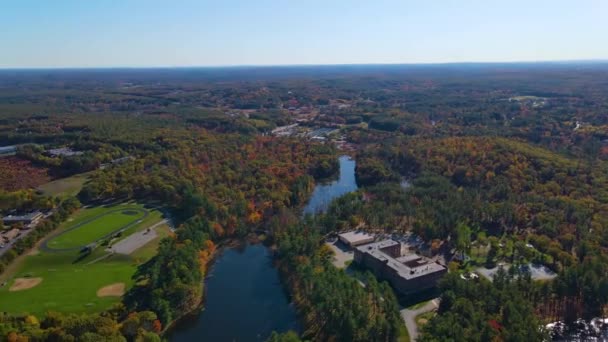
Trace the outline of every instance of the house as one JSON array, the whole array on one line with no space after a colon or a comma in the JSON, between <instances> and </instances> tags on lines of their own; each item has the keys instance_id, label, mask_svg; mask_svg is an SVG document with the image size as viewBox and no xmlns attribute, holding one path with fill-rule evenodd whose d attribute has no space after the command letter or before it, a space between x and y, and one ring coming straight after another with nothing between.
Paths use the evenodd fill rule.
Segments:
<instances>
[{"instance_id":1,"label":"house","mask_svg":"<svg viewBox=\"0 0 608 342\"><path fill-rule=\"evenodd\" d=\"M338 235L340 241L349 246L352 247L358 246L364 244L368 244L374 241L374 235L365 232L359 231L349 231L351 232L346 232Z\"/></svg>"},{"instance_id":2,"label":"house","mask_svg":"<svg viewBox=\"0 0 608 342\"><path fill-rule=\"evenodd\" d=\"M438 281L448 271L445 267L428 259L416 254L410 254L402 255L400 242L389 239L356 247L354 253L354 261L360 265L369 269L379 278L386 280L400 293L405 294L416 292L436 286Z\"/></svg>"},{"instance_id":3,"label":"house","mask_svg":"<svg viewBox=\"0 0 608 342\"><path fill-rule=\"evenodd\" d=\"M39 221L44 218L43 212L38 211L34 211L23 215L10 215L3 217L3 224L9 226L16 223L22 223L26 226L32 227L38 224Z\"/></svg>"}]
</instances>

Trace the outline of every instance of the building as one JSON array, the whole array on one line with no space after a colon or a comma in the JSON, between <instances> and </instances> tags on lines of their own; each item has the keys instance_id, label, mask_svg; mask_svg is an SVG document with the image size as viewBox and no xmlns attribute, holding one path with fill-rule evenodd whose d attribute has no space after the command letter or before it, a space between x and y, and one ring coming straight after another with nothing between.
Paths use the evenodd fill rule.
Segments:
<instances>
[{"instance_id":1,"label":"building","mask_svg":"<svg viewBox=\"0 0 608 342\"><path fill-rule=\"evenodd\" d=\"M0 155L7 155L14 154L16 151L17 146L3 146L1 147L0 148Z\"/></svg>"},{"instance_id":2,"label":"building","mask_svg":"<svg viewBox=\"0 0 608 342\"><path fill-rule=\"evenodd\" d=\"M75 151L68 147L61 147L63 148L50 149L47 151L48 155L52 156L53 157L61 157L59 156L67 157L81 155L85 152L79 151Z\"/></svg>"},{"instance_id":3,"label":"building","mask_svg":"<svg viewBox=\"0 0 608 342\"><path fill-rule=\"evenodd\" d=\"M364 244L368 244L374 241L374 235L370 234L360 231L352 231L344 233L338 235L340 241L349 246L352 247L358 246Z\"/></svg>"},{"instance_id":4,"label":"building","mask_svg":"<svg viewBox=\"0 0 608 342\"><path fill-rule=\"evenodd\" d=\"M40 211L36 211L23 215L10 215L3 217L3 224L9 226L16 223L22 223L26 226L32 227L38 224L39 221L45 217Z\"/></svg>"},{"instance_id":5,"label":"building","mask_svg":"<svg viewBox=\"0 0 608 342\"><path fill-rule=\"evenodd\" d=\"M127 157L123 157L115 159L112 160L108 163L101 164L99 168L103 170L104 169L112 165L119 165L124 163L128 161L135 160L135 158L131 156L125 156Z\"/></svg>"},{"instance_id":6,"label":"building","mask_svg":"<svg viewBox=\"0 0 608 342\"><path fill-rule=\"evenodd\" d=\"M401 255L401 243L389 239L356 247L354 253L354 261L359 264L369 269L379 278L386 280L398 291L403 294L407 294L434 287L438 281L447 271L445 267L429 260L416 254L411 254Z\"/></svg>"}]
</instances>

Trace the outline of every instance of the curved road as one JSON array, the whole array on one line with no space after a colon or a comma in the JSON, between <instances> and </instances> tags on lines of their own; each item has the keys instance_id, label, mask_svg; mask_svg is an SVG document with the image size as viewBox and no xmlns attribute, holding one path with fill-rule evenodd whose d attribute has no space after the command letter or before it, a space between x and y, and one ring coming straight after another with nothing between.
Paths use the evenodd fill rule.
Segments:
<instances>
[{"instance_id":1,"label":"curved road","mask_svg":"<svg viewBox=\"0 0 608 342\"><path fill-rule=\"evenodd\" d=\"M439 298L435 298L427 303L423 306L417 309L412 310L408 309L404 309L400 311L402 318L405 323L410 337L410 341L416 341L419 334L418 329L416 322L416 316L420 315L420 314L435 310L439 307Z\"/></svg>"}]
</instances>

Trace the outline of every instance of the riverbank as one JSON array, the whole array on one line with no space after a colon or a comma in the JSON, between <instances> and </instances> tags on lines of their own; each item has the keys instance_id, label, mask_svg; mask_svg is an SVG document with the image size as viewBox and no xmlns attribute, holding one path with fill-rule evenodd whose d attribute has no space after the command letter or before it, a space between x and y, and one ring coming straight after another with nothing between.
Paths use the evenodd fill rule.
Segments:
<instances>
[{"instance_id":1,"label":"riverbank","mask_svg":"<svg viewBox=\"0 0 608 342\"><path fill-rule=\"evenodd\" d=\"M292 305L287 283L278 278L279 270L274 267L274 258L275 248L265 243L267 232L263 230L264 234L251 233L242 239L230 239L220 242L206 265L207 270L202 283L203 289L201 298L198 304L194 309L174 320L166 327L163 333L164 337L174 337L181 334L180 331L184 329L189 330L194 325L200 326L207 325L221 325L221 322L209 322L205 321L209 311L213 311L208 304L211 296L216 296L218 292L214 292L209 288L209 284L215 276L216 267L226 251L242 249L246 250L250 246L262 245L268 255L280 287L276 289L285 299L288 305L293 308L294 326L298 327L302 317L297 317ZM340 168L337 180L324 184L316 184L314 189L303 211L313 214L320 211L324 211L332 200L348 192L355 191L357 187L354 175L355 162L350 156L342 155L339 159ZM241 273L245 273L250 269L261 266L251 263ZM187 337L194 339L201 339L201 335L189 335L185 333ZM232 279L227 279L224 287L231 287ZM233 320L236 316L241 317L242 313L237 312L229 318ZM224 297L224 301L232 301L233 297ZM250 295L249 299L242 299L246 302L256 298ZM221 297L225 288L218 289ZM248 282L239 282L240 285L246 286ZM218 336L213 336L213 340L218 340ZM263 265L267 265L262 260L259 261ZM233 288L237 293L240 289ZM269 294L267 290L262 293ZM276 318L280 320L281 316Z\"/></svg>"},{"instance_id":2,"label":"riverbank","mask_svg":"<svg viewBox=\"0 0 608 342\"><path fill-rule=\"evenodd\" d=\"M261 242L258 236L248 238L241 240L230 240L219 249L205 277L203 299L197 309L177 320L165 333L165 337L175 341L209 340L216 341L265 341L273 331L286 332L290 330L299 331L299 325L294 307L278 276L278 271L274 266L274 258L269 248Z\"/></svg>"},{"instance_id":3,"label":"riverbank","mask_svg":"<svg viewBox=\"0 0 608 342\"><path fill-rule=\"evenodd\" d=\"M181 316L176 318L164 327L162 334L164 336L170 334L172 330L181 320L186 319L190 316L196 315L200 313L200 311L204 309L204 305L206 296L206 286L204 286L207 279L208 273L206 273L203 278L201 285L203 287L202 291L202 295L200 299L195 308L185 313ZM205 269L208 270L213 266L218 256L220 256L223 250L223 249L236 247L242 241L239 239L233 239L231 238L226 240L219 243L214 250L205 266Z\"/></svg>"}]
</instances>

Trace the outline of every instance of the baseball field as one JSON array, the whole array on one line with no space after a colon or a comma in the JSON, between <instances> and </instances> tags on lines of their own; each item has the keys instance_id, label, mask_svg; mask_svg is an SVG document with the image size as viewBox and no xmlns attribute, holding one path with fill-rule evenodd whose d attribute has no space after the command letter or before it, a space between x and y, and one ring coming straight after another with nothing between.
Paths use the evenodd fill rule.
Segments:
<instances>
[{"instance_id":1,"label":"baseball field","mask_svg":"<svg viewBox=\"0 0 608 342\"><path fill-rule=\"evenodd\" d=\"M39 244L38 248L19 258L14 266L0 278L0 301L3 310L12 313L28 313L41 315L50 310L62 312L97 312L109 308L112 304L120 301L121 297L133 284L132 277L138 265L146 261L154 254L152 250L161 238L169 234L169 229L159 211L139 204L131 203L124 203L116 205L100 206L81 209Z\"/></svg>"}]
</instances>

